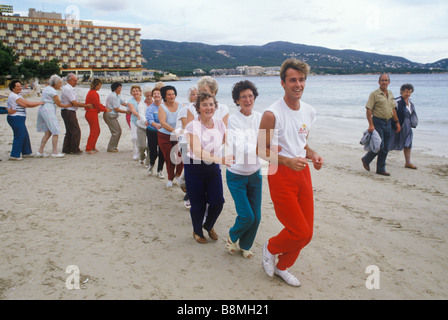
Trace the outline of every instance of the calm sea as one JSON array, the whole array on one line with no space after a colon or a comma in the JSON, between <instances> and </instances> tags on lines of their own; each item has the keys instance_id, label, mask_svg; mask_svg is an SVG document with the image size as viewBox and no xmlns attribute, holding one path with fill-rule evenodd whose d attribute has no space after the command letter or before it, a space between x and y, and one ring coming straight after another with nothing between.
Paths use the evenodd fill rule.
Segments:
<instances>
[{"instance_id":1,"label":"calm sea","mask_svg":"<svg viewBox=\"0 0 448 320\"><path fill-rule=\"evenodd\" d=\"M309 76L302 100L310 104L316 109L318 117L311 133L332 142L342 143L357 146L364 130L368 128L364 107L370 93L378 88L378 75L350 75L332 76ZM391 83L389 87L395 97L399 96L401 84L410 83L414 86L415 90L411 97L419 117L419 125L414 131L414 149L425 153L448 157L448 74L437 74L433 75L391 75ZM255 109L261 112L275 101L283 96L283 89L280 84L279 77L221 77L216 78L220 87L217 96L218 101L227 105L234 113L237 109L231 97L232 86L237 82L246 79L250 80L257 86L259 94L255 104ZM187 78L182 81L170 82L178 91L177 102L187 102L188 89L197 83L198 78ZM104 85L100 92L102 103L109 92L109 85ZM132 84L124 84L122 94L126 98L130 98L129 90Z\"/></svg>"}]
</instances>

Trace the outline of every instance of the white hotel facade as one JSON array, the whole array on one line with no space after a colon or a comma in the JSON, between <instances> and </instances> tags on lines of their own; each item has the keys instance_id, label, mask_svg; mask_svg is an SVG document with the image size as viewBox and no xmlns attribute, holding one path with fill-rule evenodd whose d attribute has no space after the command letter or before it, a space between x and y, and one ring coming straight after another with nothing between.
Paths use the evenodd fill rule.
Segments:
<instances>
[{"instance_id":1,"label":"white hotel facade","mask_svg":"<svg viewBox=\"0 0 448 320\"><path fill-rule=\"evenodd\" d=\"M76 27L71 27L68 20L62 19L61 14L53 13L37 12L30 8L28 17L0 14L0 40L6 45L10 47L19 55L20 59L32 59L40 61L52 60L54 58L58 59L63 73L67 72L98 74L130 74L143 72L140 38L140 29L134 28L125 28L98 26L94 26L92 21L77 21Z\"/></svg>"}]
</instances>

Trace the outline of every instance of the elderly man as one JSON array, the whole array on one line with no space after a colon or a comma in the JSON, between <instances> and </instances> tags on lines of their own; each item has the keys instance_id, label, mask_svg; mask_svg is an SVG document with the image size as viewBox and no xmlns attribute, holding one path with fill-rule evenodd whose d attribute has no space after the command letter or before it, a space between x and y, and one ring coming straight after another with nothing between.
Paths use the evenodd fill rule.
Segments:
<instances>
[{"instance_id":1,"label":"elderly man","mask_svg":"<svg viewBox=\"0 0 448 320\"><path fill-rule=\"evenodd\" d=\"M385 176L390 176L390 173L386 171L386 160L388 153L388 148L392 134L392 119L396 125L396 132L398 133L401 129L398 119L395 107L397 106L392 93L388 88L390 81L388 74L382 74L379 79L379 88L371 93L365 107L366 109L366 114L369 125L368 131L372 132L376 129L382 140L380 149L377 154L370 150L362 159L363 167L368 171L370 171L370 164L378 155L376 173Z\"/></svg>"},{"instance_id":2,"label":"elderly man","mask_svg":"<svg viewBox=\"0 0 448 320\"><path fill-rule=\"evenodd\" d=\"M75 90L77 83L77 78L75 74L71 73L66 78L67 84L63 87L61 97L61 104L72 104L72 107L61 109L61 116L64 122L66 128L66 132L63 144L63 153L68 154L81 154L82 152L79 147L80 144L81 132L77 118L76 112L79 107L89 109L94 107L90 104L86 104L78 102Z\"/></svg>"}]
</instances>

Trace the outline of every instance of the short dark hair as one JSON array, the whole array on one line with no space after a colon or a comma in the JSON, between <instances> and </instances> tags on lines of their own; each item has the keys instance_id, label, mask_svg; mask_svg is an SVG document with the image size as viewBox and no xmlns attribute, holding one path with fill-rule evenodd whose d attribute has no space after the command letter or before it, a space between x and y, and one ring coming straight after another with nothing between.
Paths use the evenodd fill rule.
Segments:
<instances>
[{"instance_id":1,"label":"short dark hair","mask_svg":"<svg viewBox=\"0 0 448 320\"><path fill-rule=\"evenodd\" d=\"M170 85L166 85L168 86L165 86L161 88L160 89L161 95L163 100L166 102L166 95L168 90L173 90L175 94L176 97L177 95L177 91L175 87Z\"/></svg>"},{"instance_id":2,"label":"short dark hair","mask_svg":"<svg viewBox=\"0 0 448 320\"><path fill-rule=\"evenodd\" d=\"M122 87L122 84L119 82L113 82L111 85L111 91L114 92L120 87Z\"/></svg>"},{"instance_id":3,"label":"short dark hair","mask_svg":"<svg viewBox=\"0 0 448 320\"><path fill-rule=\"evenodd\" d=\"M199 112L200 108L200 103L205 100L211 98L214 100L215 105L215 109L219 108L218 107L218 103L215 96L206 91L200 91L198 94L195 104L195 108L198 114L201 112Z\"/></svg>"},{"instance_id":4,"label":"short dark hair","mask_svg":"<svg viewBox=\"0 0 448 320\"><path fill-rule=\"evenodd\" d=\"M240 99L240 93L245 90L250 89L254 96L255 100L258 95L258 91L255 85L251 82L247 80L243 80L234 84L232 91L232 97L236 105L237 104L238 105L237 101Z\"/></svg>"},{"instance_id":5,"label":"short dark hair","mask_svg":"<svg viewBox=\"0 0 448 320\"><path fill-rule=\"evenodd\" d=\"M400 89L400 92L402 92L406 90L411 90L411 92L414 92L414 86L411 84L403 84Z\"/></svg>"},{"instance_id":6,"label":"short dark hair","mask_svg":"<svg viewBox=\"0 0 448 320\"><path fill-rule=\"evenodd\" d=\"M14 91L13 90L18 82L19 83L21 84L20 80L15 79L10 82L8 88L9 86L10 91Z\"/></svg>"}]
</instances>

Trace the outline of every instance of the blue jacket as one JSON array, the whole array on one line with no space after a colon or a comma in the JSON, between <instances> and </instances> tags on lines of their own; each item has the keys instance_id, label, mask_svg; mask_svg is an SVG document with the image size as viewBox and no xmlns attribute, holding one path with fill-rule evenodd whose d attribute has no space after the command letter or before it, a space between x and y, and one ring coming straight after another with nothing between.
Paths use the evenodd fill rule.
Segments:
<instances>
[{"instance_id":1,"label":"blue jacket","mask_svg":"<svg viewBox=\"0 0 448 320\"><path fill-rule=\"evenodd\" d=\"M364 150L367 151L371 151L375 153L378 153L380 149L382 140L380 136L376 130L374 130L371 134L368 130L364 131L364 132L360 142L360 144L364 146Z\"/></svg>"}]
</instances>

